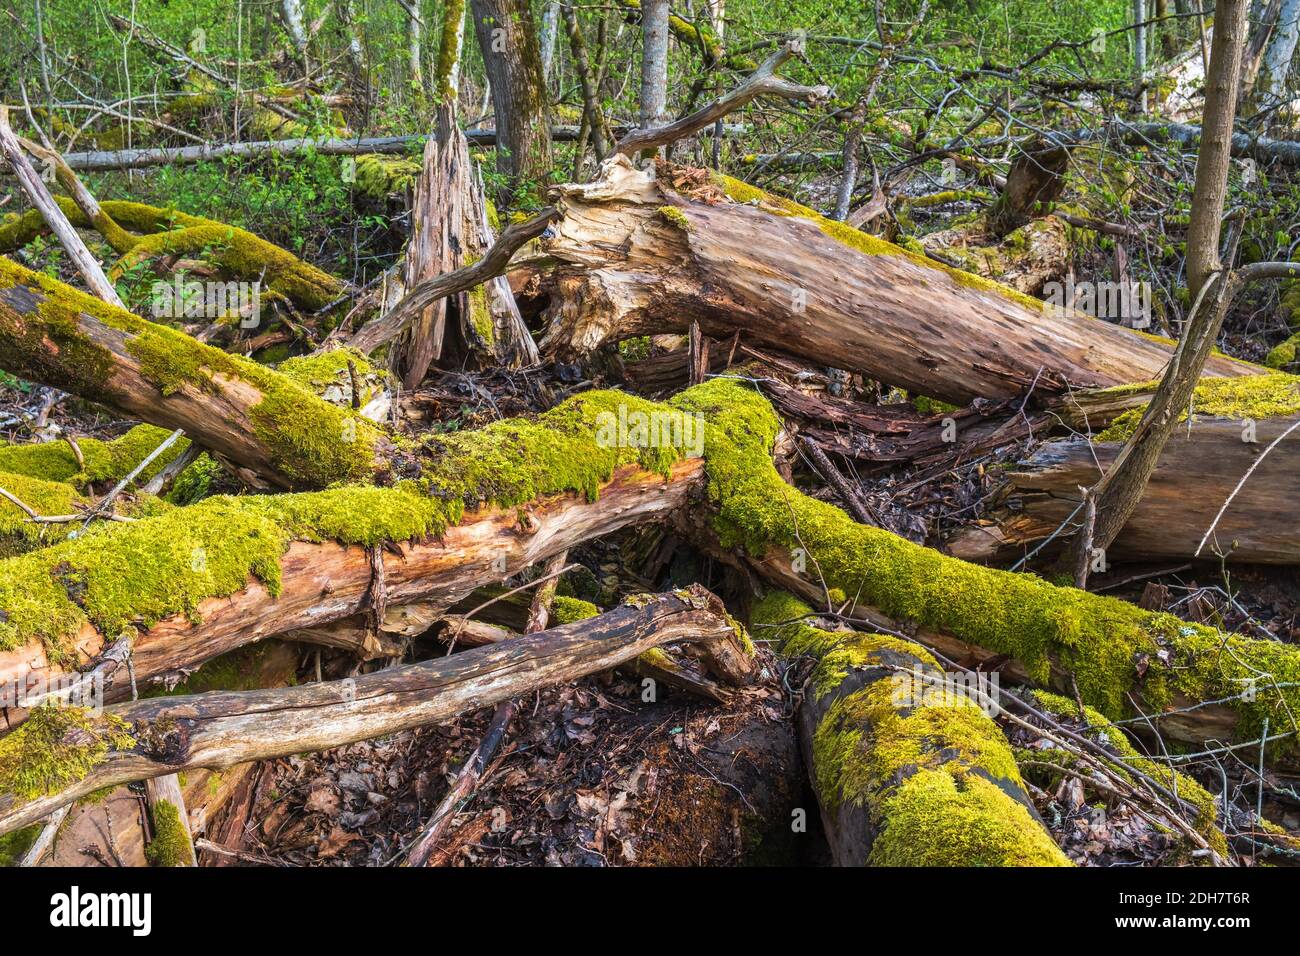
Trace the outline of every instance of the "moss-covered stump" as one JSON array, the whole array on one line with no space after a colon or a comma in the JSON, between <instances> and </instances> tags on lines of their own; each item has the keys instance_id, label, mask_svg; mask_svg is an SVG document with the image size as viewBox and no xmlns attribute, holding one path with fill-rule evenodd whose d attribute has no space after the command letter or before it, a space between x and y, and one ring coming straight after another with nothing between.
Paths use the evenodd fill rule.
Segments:
<instances>
[{"instance_id":1,"label":"moss-covered stump","mask_svg":"<svg viewBox=\"0 0 1300 956\"><path fill-rule=\"evenodd\" d=\"M106 201L101 204L102 219L92 223L71 199L60 196L55 199L71 223L78 228L92 228L100 232L122 257L110 272L114 280L133 265L165 255L201 256L230 277L264 281L269 289L284 295L306 310L318 310L341 296L348 286L343 281L299 259L291 253L243 229L201 217L192 216L173 210L130 201ZM0 220L0 253L11 253L49 230L36 209Z\"/></svg>"},{"instance_id":2,"label":"moss-covered stump","mask_svg":"<svg viewBox=\"0 0 1300 956\"><path fill-rule=\"evenodd\" d=\"M951 694L925 693L924 680L943 680L943 671L927 651L915 643L887 636L825 631L806 622L813 617L811 608L786 594L774 591L754 609L753 621L764 637L775 638L784 657L812 656L817 660L801 706L799 719L803 749L835 862L839 865L926 866L1061 866L1069 863L1047 833L1026 793L1009 744L994 722L975 701Z\"/></svg>"},{"instance_id":3,"label":"moss-covered stump","mask_svg":"<svg viewBox=\"0 0 1300 956\"><path fill-rule=\"evenodd\" d=\"M334 482L365 479L385 469L379 449L386 441L373 424L350 409L329 404L291 380L255 362L227 354L168 327L152 323L0 257L0 366L12 373L118 409L132 418L170 429L182 428L203 446L259 477L283 487L323 487Z\"/></svg>"}]
</instances>

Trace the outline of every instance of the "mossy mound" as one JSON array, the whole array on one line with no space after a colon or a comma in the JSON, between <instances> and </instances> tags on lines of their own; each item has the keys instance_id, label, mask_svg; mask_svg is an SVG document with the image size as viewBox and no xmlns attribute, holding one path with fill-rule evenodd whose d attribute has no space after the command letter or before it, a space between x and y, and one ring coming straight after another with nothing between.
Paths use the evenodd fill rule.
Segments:
<instances>
[{"instance_id":1,"label":"mossy mound","mask_svg":"<svg viewBox=\"0 0 1300 956\"><path fill-rule=\"evenodd\" d=\"M121 480L167 438L171 432L151 425L138 425L120 437L107 442L92 438L75 439L84 461L80 464L71 445L66 441L31 444L0 445L0 472L51 482L66 483L78 489L85 489L94 483ZM181 454L189 443L183 437L163 452L140 473L139 480L146 481Z\"/></svg>"},{"instance_id":2,"label":"mossy mound","mask_svg":"<svg viewBox=\"0 0 1300 956\"><path fill-rule=\"evenodd\" d=\"M34 709L21 726L0 740L0 791L28 800L59 791L82 779L112 751L134 748L136 742L124 721L110 715L96 716L81 708L46 704Z\"/></svg>"},{"instance_id":3,"label":"mossy mound","mask_svg":"<svg viewBox=\"0 0 1300 956\"><path fill-rule=\"evenodd\" d=\"M390 196L398 194L412 187L422 168L420 163L404 157L389 156L381 154L364 154L356 158L355 181L354 185L357 192L377 201L382 201Z\"/></svg>"}]
</instances>

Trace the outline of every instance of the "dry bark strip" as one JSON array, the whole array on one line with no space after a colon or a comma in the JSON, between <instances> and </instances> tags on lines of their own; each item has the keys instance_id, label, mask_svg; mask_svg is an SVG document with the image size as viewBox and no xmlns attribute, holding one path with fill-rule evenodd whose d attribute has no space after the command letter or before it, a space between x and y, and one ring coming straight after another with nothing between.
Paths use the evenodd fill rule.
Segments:
<instances>
[{"instance_id":1,"label":"dry bark strip","mask_svg":"<svg viewBox=\"0 0 1300 956\"><path fill-rule=\"evenodd\" d=\"M85 776L52 793L26 801L13 794L0 795L0 834L36 821L64 805L98 789L199 767L217 768L339 746L445 720L465 712L492 705L519 694L613 668L651 648L674 641L713 641L734 633L719 600L695 586L688 591L661 595L639 606L624 606L596 618L437 659L348 679L290 688L152 699L106 708L106 717L127 727L136 744L129 749L110 750Z\"/></svg>"},{"instance_id":2,"label":"dry bark strip","mask_svg":"<svg viewBox=\"0 0 1300 956\"><path fill-rule=\"evenodd\" d=\"M687 330L697 321L705 334L724 340L739 331L744 341L857 372L921 394L963 404L975 398L1008 398L1034 388L1040 396L1076 386L1132 383L1157 378L1172 352L1171 345L1077 313L1057 310L997 284L954 270L732 180L709 183L702 173L683 173L681 193L617 156L606 162L599 181L560 188L560 220L542 244L551 301L543 350L553 354L582 353L630 336ZM1217 357L1208 366L1209 375L1238 375L1259 371L1244 363Z\"/></svg>"}]
</instances>

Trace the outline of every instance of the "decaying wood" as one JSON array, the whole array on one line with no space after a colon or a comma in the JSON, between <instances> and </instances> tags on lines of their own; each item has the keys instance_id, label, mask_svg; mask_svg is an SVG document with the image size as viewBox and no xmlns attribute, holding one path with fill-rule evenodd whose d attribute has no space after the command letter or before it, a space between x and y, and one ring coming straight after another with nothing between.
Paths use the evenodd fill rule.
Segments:
<instances>
[{"instance_id":1,"label":"decaying wood","mask_svg":"<svg viewBox=\"0 0 1300 956\"><path fill-rule=\"evenodd\" d=\"M1295 424L1296 417L1264 420L1254 424L1255 442L1244 441L1245 425L1239 420L1198 418L1189 428L1184 423L1175 429L1137 507L1107 553L1114 560L1145 559L1188 559L1193 557L1219 509L1271 442ZM1122 445L1075 440L1046 442L1007 474L1008 484L990 514L991 524L965 528L947 543L951 553L968 561L1014 560L1063 527L1062 540L1078 525L1079 486L1091 487L1114 462ZM1215 561L1221 554L1241 563L1300 564L1300 533L1292 519L1296 500L1300 500L1300 469L1285 442L1264 457L1217 524L1202 557Z\"/></svg>"},{"instance_id":2,"label":"decaying wood","mask_svg":"<svg viewBox=\"0 0 1300 956\"><path fill-rule=\"evenodd\" d=\"M145 700L108 708L105 713L126 723L138 744L130 750L112 750L83 778L60 791L25 802L12 794L0 795L0 833L37 821L64 805L98 789L198 767L220 768L247 761L334 747L448 719L466 711L492 705L520 693L612 668L652 647L671 642L716 639L732 631L719 601L700 588L692 588L689 593L660 595L641 606L625 606L597 618L446 657L348 679L284 689L234 692Z\"/></svg>"},{"instance_id":3,"label":"decaying wood","mask_svg":"<svg viewBox=\"0 0 1300 956\"><path fill-rule=\"evenodd\" d=\"M519 507L489 508L468 514L437 541L402 544L382 554L388 603L393 606L428 600L448 608L478 586L499 581L568 547L636 522L659 517L681 508L703 472L701 459L684 459L675 465L667 479L627 466L601 487L599 499L589 502L577 495L550 496ZM133 642L132 663L136 679L141 682L194 667L229 650L298 628L312 628L365 610L372 582L372 564L366 549L296 540L281 557L281 587L277 598L260 582L251 579L247 588L228 597L206 599L197 606L198 623L183 615L172 616L140 632ZM21 687L36 675L61 672L39 641L0 654L0 684L17 680ZM83 660L90 661L106 644L107 638L86 622L74 643ZM130 690L120 669L104 688L108 700L120 699Z\"/></svg>"},{"instance_id":4,"label":"decaying wood","mask_svg":"<svg viewBox=\"0 0 1300 956\"><path fill-rule=\"evenodd\" d=\"M546 280L552 295L543 350L559 355L581 353L633 335L687 330L696 321L707 335L724 340L739 331L746 342L785 351L817 363L827 362L921 394L964 404L977 397L1008 398L1034 387L1039 394L1053 394L1071 386L1117 384L1154 379L1169 359L1171 346L1077 313L1056 310L819 217L788 202L728 202L716 188L703 199L691 199L617 156L606 162L601 180L586 185L561 187L560 220L542 246L548 262L557 264ZM1211 375L1246 375L1251 367L1222 357L1210 364ZM858 248L835 239L836 230L845 230Z\"/></svg>"},{"instance_id":5,"label":"decaying wood","mask_svg":"<svg viewBox=\"0 0 1300 956\"><path fill-rule=\"evenodd\" d=\"M132 418L171 429L184 428L194 441L246 470L251 478L262 477L281 487L321 486L345 476L319 474L330 448L344 459L355 458L357 442L372 432L369 423L356 417L350 440L344 421L353 417L258 364L221 351L168 328L152 324L114 306L101 303L83 293L0 258L0 362L7 371L112 406ZM267 441L257 412L271 383L289 389L300 424L317 416L324 445L315 450L275 451ZM149 364L134 348L145 335L152 336L174 367L195 369L190 380L158 381L158 367ZM36 348L23 348L24 336L40 343Z\"/></svg>"},{"instance_id":6,"label":"decaying wood","mask_svg":"<svg viewBox=\"0 0 1300 956\"><path fill-rule=\"evenodd\" d=\"M408 289L404 298L384 316L363 326L351 339L350 345L364 352L372 351L397 336L420 315L427 306L453 294L472 288L501 274L515 252L527 242L542 234L548 227L555 214L549 207L523 223L511 223L480 260L449 273L440 274Z\"/></svg>"}]
</instances>

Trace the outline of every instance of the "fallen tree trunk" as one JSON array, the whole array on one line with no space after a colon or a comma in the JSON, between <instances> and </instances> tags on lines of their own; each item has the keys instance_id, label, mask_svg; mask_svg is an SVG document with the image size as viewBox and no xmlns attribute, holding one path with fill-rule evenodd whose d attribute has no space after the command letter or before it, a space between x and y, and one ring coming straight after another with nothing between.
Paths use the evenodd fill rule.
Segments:
<instances>
[{"instance_id":1,"label":"fallen tree trunk","mask_svg":"<svg viewBox=\"0 0 1300 956\"><path fill-rule=\"evenodd\" d=\"M328 404L292 381L262 365L203 344L171 328L147 321L0 257L0 367L11 373L116 408L130 417L170 429L182 428L200 445L238 465L250 479L261 476L282 487L320 487L336 481L354 480L386 471L386 440L371 423L351 410Z\"/></svg>"},{"instance_id":2,"label":"fallen tree trunk","mask_svg":"<svg viewBox=\"0 0 1300 956\"><path fill-rule=\"evenodd\" d=\"M617 393L587 392L531 423L500 421L481 432L440 437L445 473L428 486L461 501L473 493L504 507L477 525L479 533L505 551L508 572L555 551L649 514L674 514L684 535L711 537L721 560L744 563L805 599L855 606L858 615L961 659L1010 659L1003 672L1041 684L1077 688L1083 701L1116 718L1138 705L1174 740L1257 740L1267 718L1276 759L1295 762L1297 750L1291 717L1300 707L1300 649L1229 634L1040 579L968 564L875 528L856 524L838 509L791 489L770 460L779 424L768 402L735 377L712 379L662 406ZM236 633L264 615L268 635L310 615L354 614L370 581L370 560L348 559L348 578L321 579L282 572L284 548L312 563L341 548L303 551L302 538L372 545L438 534L451 541L462 513L433 498L390 489L351 488L311 495L216 500L0 564L0 638L25 661L39 642L67 650L91 616L98 622L95 645L137 617L149 621L202 607L206 623L197 627L174 616L168 625L185 636L202 635L221 609L203 604L207 597L236 594L225 626ZM431 592L439 568L466 589L493 577L491 549L478 549L473 566L461 566L463 555L429 546L422 554L406 545L406 562L383 563L393 605ZM555 531L543 522L535 534L520 528L517 506L537 494L570 488L603 492L595 508L564 497L554 502L572 510ZM643 414L685 440L681 446L657 447L649 436L610 433L620 419L634 424ZM603 484L616 470L652 453L627 475L636 493L620 501ZM685 508L686 495L703 469L712 511ZM156 557L155 528L170 517L171 551ZM687 426L702 429L701 459L678 457L693 441ZM196 582L190 564L194 547L203 549L209 572ZM278 603L248 576L282 581Z\"/></svg>"},{"instance_id":3,"label":"fallen tree trunk","mask_svg":"<svg viewBox=\"0 0 1300 956\"><path fill-rule=\"evenodd\" d=\"M355 487L298 495L214 499L0 562L0 682L26 684L91 661L125 629L134 630L132 664L138 681L190 668L230 649L293 629L318 626L376 605L376 588L382 588L383 605L435 601L447 608L480 585L493 583L581 541L682 508L703 470L700 459L679 457L686 449L671 446L647 449L599 443L600 409L654 410L655 405L615 393L586 393L531 422L509 421L436 441L439 467L424 475L424 491ZM124 673L105 690L112 700L125 691Z\"/></svg>"},{"instance_id":4,"label":"fallen tree trunk","mask_svg":"<svg viewBox=\"0 0 1300 956\"><path fill-rule=\"evenodd\" d=\"M381 137L351 138L316 137L188 146L71 152L64 155L64 160L71 169L97 172L192 164L228 158L257 158L272 155L290 155L310 152L338 156L354 156L368 154L409 154L425 140L425 135L400 135ZM495 146L496 129L465 129L464 135L470 144L476 146ZM581 128L576 126L552 126L553 142L576 142ZM624 124L613 128L616 135L624 135L635 128ZM730 124L723 131L732 134L744 131L744 126Z\"/></svg>"},{"instance_id":5,"label":"fallen tree trunk","mask_svg":"<svg viewBox=\"0 0 1300 956\"><path fill-rule=\"evenodd\" d=\"M891 633L901 633L962 663L998 660L1003 674L1019 680L1077 690L1083 701L1112 718L1132 714L1137 707L1170 738L1193 742L1254 740L1239 746L1257 748L1266 719L1270 728L1270 757L1294 766L1300 756L1293 717L1300 705L1300 649L1280 642L1253 639L1147 611L1122 601L1050 584L1039 577L979 567L915 544L882 529L858 524L839 510L787 486L769 458L779 426L766 401L734 378L719 378L692 389L672 401L679 408L704 411L713 423L705 444L708 490L718 514L711 522L680 515L680 529L728 563L745 565L778 586L822 607L829 604Z\"/></svg>"},{"instance_id":6,"label":"fallen tree trunk","mask_svg":"<svg viewBox=\"0 0 1300 956\"><path fill-rule=\"evenodd\" d=\"M1126 559L1228 559L1248 563L1300 564L1300 533L1292 519L1300 485L1296 446L1284 442L1261 459L1264 449L1300 421L1294 416L1257 423L1255 443L1244 441L1242 421L1217 419L1196 422L1190 429L1178 428L1167 444L1137 508L1107 554ZM951 553L966 560L997 560L1019 556L1063 527L1062 542L1079 524L1080 487L1091 487L1112 466L1124 445L1114 442L1050 441L1008 473L1008 484L989 515L992 525L966 528L948 543ZM1258 467L1234 497L1239 483L1258 462ZM1231 495L1232 503L1216 523L1216 515Z\"/></svg>"},{"instance_id":7,"label":"fallen tree trunk","mask_svg":"<svg viewBox=\"0 0 1300 956\"><path fill-rule=\"evenodd\" d=\"M560 355L585 352L634 335L686 330L696 321L704 333L723 340L738 331L747 342L777 349L820 363L827 362L924 395L964 404L977 397L1006 398L1033 388L1046 395L1072 386L1120 384L1156 378L1171 354L1171 344L1075 313L1057 309L1008 288L935 262L738 182L689 170L661 169L658 179L634 169L624 156L606 162L600 181L562 188L554 237L541 243L547 264L558 263L548 277L552 295L543 350ZM1214 375L1247 375L1250 365L1219 357L1208 369Z\"/></svg>"},{"instance_id":8,"label":"fallen tree trunk","mask_svg":"<svg viewBox=\"0 0 1300 956\"><path fill-rule=\"evenodd\" d=\"M813 609L785 594L773 591L755 608L753 619L761 637L775 637L784 657L812 656L817 660L799 709L801 749L817 797L834 864L844 866L1066 866L1069 861L1049 836L1025 790L1009 742L976 702L942 692L944 672L932 655L915 643L884 635L825 631L809 623ZM938 683L940 694L927 689L927 683Z\"/></svg>"},{"instance_id":9,"label":"fallen tree trunk","mask_svg":"<svg viewBox=\"0 0 1300 956\"><path fill-rule=\"evenodd\" d=\"M153 699L110 707L98 718L75 708L41 708L21 727L0 742L0 833L32 823L68 803L101 788L199 767L217 768L342 745L441 721L539 688L607 670L665 642L717 640L734 634L719 600L695 586L688 591L661 595L639 606L627 605L594 619L433 660L338 681L316 683L292 688Z\"/></svg>"},{"instance_id":10,"label":"fallen tree trunk","mask_svg":"<svg viewBox=\"0 0 1300 956\"><path fill-rule=\"evenodd\" d=\"M1300 538L1291 519L1295 497L1300 491L1297 445L1288 439L1300 418L1300 378L1282 373L1241 378L1202 381L1193 395L1193 423L1175 428L1137 508L1108 552L1112 558L1201 559L1274 564L1300 564ZM1080 486L1091 487L1113 464L1144 408L1152 387L1139 386L1076 394L1053 409L1070 428L1093 435L1093 441L1067 440L1047 442L1006 474L1007 481L987 515L990 523L962 529L948 541L948 551L964 560L985 561L1015 558L1055 534L1063 543L1082 521Z\"/></svg>"}]
</instances>

